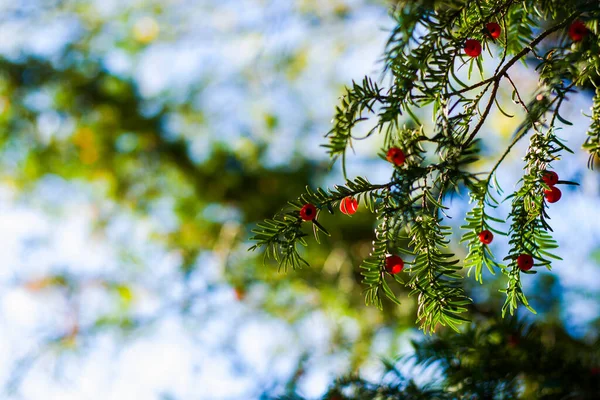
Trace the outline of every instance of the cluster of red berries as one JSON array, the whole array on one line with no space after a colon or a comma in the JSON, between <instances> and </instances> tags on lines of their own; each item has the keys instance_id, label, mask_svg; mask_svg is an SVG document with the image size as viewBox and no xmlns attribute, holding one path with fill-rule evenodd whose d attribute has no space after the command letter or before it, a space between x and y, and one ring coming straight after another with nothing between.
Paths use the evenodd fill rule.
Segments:
<instances>
[{"instance_id":1,"label":"cluster of red berries","mask_svg":"<svg viewBox=\"0 0 600 400\"><path fill-rule=\"evenodd\" d=\"M355 214L358 209L358 201L354 197L348 196L343 199L340 203L340 210L343 214L347 215L351 215ZM315 205L308 203L301 208L299 213L300 217L303 221L311 221L315 219L317 214L317 209Z\"/></svg>"},{"instance_id":2,"label":"cluster of red berries","mask_svg":"<svg viewBox=\"0 0 600 400\"><path fill-rule=\"evenodd\" d=\"M398 255L391 255L386 258L386 264L385 268L387 272L393 275L402 271L404 267L404 262ZM339 208L342 213L346 215L352 215L356 213L358 209L358 200L350 195L341 200ZM397 166L403 165L405 161L405 154L399 147L391 147L388 151L386 156L387 160ZM317 215L317 209L315 205L307 203L300 209L299 214L300 218L304 221L314 221Z\"/></svg>"},{"instance_id":3,"label":"cluster of red berries","mask_svg":"<svg viewBox=\"0 0 600 400\"><path fill-rule=\"evenodd\" d=\"M588 33L588 29L582 21L576 19L570 26L568 30L568 35L574 42L578 42L584 39ZM465 54L473 58L477 57L481 54L482 50L481 42L475 39L467 39L464 46ZM486 25L485 29L488 35L494 40L500 37L502 31L500 25L494 22L491 22Z\"/></svg>"},{"instance_id":4,"label":"cluster of red berries","mask_svg":"<svg viewBox=\"0 0 600 400\"><path fill-rule=\"evenodd\" d=\"M544 195L545 199L550 203L554 203L560 200L562 194L560 190L555 186L558 182L559 178L557 174L553 171L546 171L542 178L545 183L551 188L549 189L544 189Z\"/></svg>"},{"instance_id":5,"label":"cluster of red berries","mask_svg":"<svg viewBox=\"0 0 600 400\"><path fill-rule=\"evenodd\" d=\"M394 275L402 271L404 267L404 261L398 255L391 255L386 257L385 269L390 274ZM354 197L348 196L343 199L340 203L340 210L343 214L352 215L358 210L358 202ZM317 212L316 207L312 204L308 203L302 207L299 213L302 220L307 221L311 221L315 219Z\"/></svg>"},{"instance_id":6,"label":"cluster of red berries","mask_svg":"<svg viewBox=\"0 0 600 400\"><path fill-rule=\"evenodd\" d=\"M482 51L482 46L480 41L473 39L468 39L465 43L464 50L467 55L474 58L479 56ZM502 31L500 25L494 22L489 22L491 23L486 24L486 31L489 36L493 39L497 39L500 35Z\"/></svg>"},{"instance_id":7,"label":"cluster of red berries","mask_svg":"<svg viewBox=\"0 0 600 400\"><path fill-rule=\"evenodd\" d=\"M517 265L521 270L526 271L530 270L533 266L533 259L531 255L526 254L522 254L517 257ZM488 245L493 241L493 234L488 230L483 230L479 235L479 239L481 243Z\"/></svg>"},{"instance_id":8,"label":"cluster of red berries","mask_svg":"<svg viewBox=\"0 0 600 400\"><path fill-rule=\"evenodd\" d=\"M544 191L544 196L549 203L554 203L561 199L561 191L555 187L559 180L558 175L553 171L545 171L543 175L542 180L551 188ZM522 254L517 257L517 266L523 271L529 271L533 266L533 259L531 255L526 254ZM493 241L493 234L488 230L483 230L478 236L481 243L488 245Z\"/></svg>"},{"instance_id":9,"label":"cluster of red berries","mask_svg":"<svg viewBox=\"0 0 600 400\"><path fill-rule=\"evenodd\" d=\"M561 199L562 194L560 190L554 186L560 181L558 175L553 171L545 171L542 178L543 182L551 188L544 190L545 199L550 203L554 203ZM404 262L398 255L391 255L386 258L386 271L391 274L396 274L402 271L404 267ZM341 212L346 215L354 215L358 209L358 201L353 197L349 196L342 199L339 207ZM402 150L394 147L388 150L387 159L394 164L398 166L404 164L405 156ZM315 206L309 203L304 205L299 212L301 219L305 221L311 221L315 219L317 214L317 210ZM517 266L523 271L529 271L533 266L533 259L531 255L526 254L522 254L517 257ZM492 232L486 229L480 232L478 236L480 242L486 245L492 244L494 236Z\"/></svg>"},{"instance_id":10,"label":"cluster of red berries","mask_svg":"<svg viewBox=\"0 0 600 400\"><path fill-rule=\"evenodd\" d=\"M393 275L402 271L404 267L404 261L398 255L391 255L386 257L386 261L385 268L387 272ZM358 202L354 197L348 196L343 199L340 203L340 210L343 214L350 215L354 214L358 208ZM307 221L311 221L316 218L317 210L313 204L308 203L302 207L299 213L302 220Z\"/></svg>"}]
</instances>

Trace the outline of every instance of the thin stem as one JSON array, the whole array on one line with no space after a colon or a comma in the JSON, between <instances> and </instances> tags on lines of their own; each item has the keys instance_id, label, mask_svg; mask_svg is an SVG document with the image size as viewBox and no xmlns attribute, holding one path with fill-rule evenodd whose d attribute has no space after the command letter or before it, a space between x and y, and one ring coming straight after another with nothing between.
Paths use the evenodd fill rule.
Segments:
<instances>
[{"instance_id":1,"label":"thin stem","mask_svg":"<svg viewBox=\"0 0 600 400\"><path fill-rule=\"evenodd\" d=\"M492 105L495 99L499 86L499 80L495 80L493 83L492 91L487 105L478 123L472 133L464 143L462 147L463 149L468 147L479 131L482 127L488 115L491 110ZM487 91L487 87L483 92Z\"/></svg>"}]
</instances>

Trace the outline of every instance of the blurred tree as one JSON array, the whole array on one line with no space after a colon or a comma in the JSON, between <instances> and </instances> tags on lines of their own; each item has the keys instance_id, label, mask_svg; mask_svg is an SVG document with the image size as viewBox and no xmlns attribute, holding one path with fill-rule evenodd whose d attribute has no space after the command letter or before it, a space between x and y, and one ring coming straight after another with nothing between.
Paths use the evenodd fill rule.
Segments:
<instances>
[{"instance_id":1,"label":"blurred tree","mask_svg":"<svg viewBox=\"0 0 600 400\"><path fill-rule=\"evenodd\" d=\"M154 92L126 67L163 46L176 46L195 24L189 3L165 9L161 2L148 2L141 7L129 4L117 9L88 1L51 3L35 9L16 3L13 16L28 25L57 28L61 23L73 35L64 40L57 35L51 50L40 50L23 37L14 54L9 51L0 58L0 164L3 183L17 194L20 203L43 208L39 189L48 184L61 196L69 196L58 182L70 182L91 195L95 235L108 236L125 217L137 225L151 221L150 244L177 258L179 281L164 289L161 276L151 279L157 268L155 256L141 254L126 241L117 244L121 270L92 273L76 266L58 266L46 271L20 271L12 284L23 287L37 299L64 299L64 308L17 363L6 384L7 393L16 394L29 369L46 353L65 354L81 352L103 332L112 331L131 335L148 328L173 312L195 318L193 308L211 293L232 287L238 300L293 324L316 312L325 311L334 321L353 320L349 325L335 325L329 353L350 352L350 367L356 370L370 354L372 340L378 331L391 328L399 332L407 328L412 317L407 310L390 310L384 314L363 308L359 273L348 267L363 257L370 241L371 220L363 213L330 228L340 235L310 257L323 268L304 271L301 281L292 282L263 268L262 257L246 254L249 229L287 199L302 191L307 182L320 183L329 174L329 161L291 152L285 162L271 163L275 137L290 134L286 119L275 107L257 112L260 123L221 125L225 122L243 121L246 110L224 107L213 115L205 97L218 102L223 91L238 90L248 97L248 86L265 84L256 78L267 69L284 82L302 81L310 65L310 42L297 46L268 48L273 43L263 40L270 54L256 58L262 70L244 76L233 71L224 84L217 70L183 88L167 88ZM290 13L314 30L328 30L351 23L365 4L298 2L290 7L270 6L276 14L265 13L266 17L284 21ZM215 29L231 29L249 52L264 22L239 19L238 25L226 27L230 18L238 18L229 4L212 11L199 4L193 12L215 14ZM288 143L299 143L315 128L302 109L297 138L287 137ZM102 293L102 308L85 309L86 296ZM162 304L153 313L143 311L149 296ZM64 218L76 211L57 207L48 211ZM180 285L185 289L175 300L169 293ZM344 42L337 40L331 45L343 52ZM164 74L159 70L149 81L156 82ZM197 288L197 281L205 279L208 283ZM332 89L337 94L340 85L333 82ZM218 279L209 278L216 268ZM376 12L385 15L384 6Z\"/></svg>"},{"instance_id":2,"label":"blurred tree","mask_svg":"<svg viewBox=\"0 0 600 400\"><path fill-rule=\"evenodd\" d=\"M325 315L331 331L324 353L348 358L343 368L358 374L376 353L399 354L402 346L396 338L411 331L418 306L408 287L396 289L395 296L402 299L402 307L395 307L392 299L382 298L383 312L365 306L359 263L370 255L373 237L373 219L361 198L358 212L351 217L321 214L319 220L332 236L322 237L319 245L309 236L310 252L300 251L313 267L297 271L293 279L263 264L263 256L247 252L249 231L283 204L306 189L340 178L329 170L330 162L314 153L324 126L314 121L329 121L332 101L353 74L342 67L367 59L364 50L373 47L376 23L385 21L386 5L367 1L242 2L236 1L134 2L114 5L110 2L68 1L15 4L5 15L15 41L0 57L0 168L3 185L17 193L19 203L43 209L42 192L50 185L59 201L52 212L65 219L86 211L70 207L64 181L73 184L78 192L89 193L95 235L108 238L122 223L148 229L146 246L134 247L125 233L112 242L118 256L117 267L91 272L80 266L56 266L49 270L19 270L9 284L23 288L48 305L64 301L65 306L52 311L51 322L41 321L30 347L12 367L2 396L17 396L30 368L46 353L59 360L65 355L84 355L104 332L117 332L126 342L174 314L184 316L195 334L232 309L220 303L209 309L209 299L225 291L256 314L267 313L299 329L313 315ZM234 354L236 369L255 379L258 396L271 397L285 390L301 394L311 370L317 366L314 344L286 338L286 349L296 365L292 374L259 377ZM448 382L427 388L403 378L389 384L391 396L400 388L421 396L444 396L460 384L445 370ZM336 384L330 393L368 397L380 389L361 377ZM433 13L435 2L410 2L393 15L412 23ZM497 2L487 2L480 17L471 8L458 30L462 39L473 20L483 21ZM488 300L478 304L489 311L499 307L496 291L502 280L490 280ZM506 26L515 31L529 14L519 15L518 2L512 2ZM231 354L234 340L247 316L235 320L235 330L223 335L224 353ZM445 350L465 341L442 330ZM212 46L230 48L226 58L203 54ZM396 114L397 127L418 128L418 122ZM173 256L175 267L166 275L162 255ZM463 2L441 2L445 11L464 6ZM369 153L363 167L366 171L379 164ZM98 296L101 307L86 307L88 296ZM26 42L27 31L39 26L46 28ZM335 124L352 122L341 108ZM510 49L515 54L526 44L513 39ZM595 38L594 15L584 17ZM353 384L366 391L353 395L345 388ZM396 29L390 46L396 45L403 32ZM401 73L400 62L388 63L388 68ZM398 104L390 104L387 118L400 109ZM504 87L497 90L510 98L513 89ZM559 306L547 306L554 318ZM406 248L408 237L394 243ZM594 149L595 136L590 134L589 146ZM498 383L498 375L489 376L491 384ZM364 111L374 106L368 103L359 105ZM541 284L534 296L549 288ZM414 80L407 74L400 83ZM443 191L431 190L434 199ZM363 90L356 84L349 92ZM489 321L471 329L482 329ZM511 377L511 385L522 382ZM350 60L347 53L360 55ZM69 39L60 40L66 30ZM35 241L26 252L35 250Z\"/></svg>"}]
</instances>

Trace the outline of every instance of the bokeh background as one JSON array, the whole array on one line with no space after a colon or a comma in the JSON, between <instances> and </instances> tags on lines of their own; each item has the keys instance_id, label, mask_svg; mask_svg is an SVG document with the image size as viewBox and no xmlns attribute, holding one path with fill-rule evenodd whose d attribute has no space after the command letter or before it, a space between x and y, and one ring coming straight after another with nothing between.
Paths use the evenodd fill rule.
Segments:
<instances>
[{"instance_id":1,"label":"bokeh background","mask_svg":"<svg viewBox=\"0 0 600 400\"><path fill-rule=\"evenodd\" d=\"M364 209L352 217L325 216L322 221L333 235L320 245L313 242L306 254L312 268L285 273L263 260L261 254L248 252L252 227L303 192L305 186L325 186L343 182L339 165L332 166L321 146L343 86L369 75L379 78L387 34L393 23L384 0L19 0L0 3L0 399L260 399L295 392L309 398L320 398L335 377L354 371L376 381L382 372L381 359L411 352L409 340L423 336L415 327L415 301L401 293L402 307L386 304L383 312L364 306L358 264L369 252L374 218ZM563 261L556 262L552 271L523 278L537 315L523 313L523 318L561 323L574 338L595 341L600 323L600 174L586 169L587 155L582 151L592 94L586 90L570 97L564 116L574 123L559 133L575 152L553 165L562 179L580 182L580 186L564 188L562 201L551 206L550 214ZM504 109L517 115L512 119L495 110L481 133L484 158L475 167L485 171L509 142L523 112L512 102L509 87L499 92ZM348 161L349 176L362 175L374 182L386 182L392 168L377 156L381 142L376 138L359 144ZM484 285L464 281L481 311L494 313L501 307L503 279L486 274ZM497 177L508 195L519 180L526 140L512 152ZM520 64L510 71L527 98L538 88L534 69ZM471 207L464 192L448 199L456 240L464 213ZM492 247L501 259L508 240L499 238ZM493 49L485 57L486 66L494 67ZM467 250L455 241L453 250L463 256Z\"/></svg>"}]
</instances>

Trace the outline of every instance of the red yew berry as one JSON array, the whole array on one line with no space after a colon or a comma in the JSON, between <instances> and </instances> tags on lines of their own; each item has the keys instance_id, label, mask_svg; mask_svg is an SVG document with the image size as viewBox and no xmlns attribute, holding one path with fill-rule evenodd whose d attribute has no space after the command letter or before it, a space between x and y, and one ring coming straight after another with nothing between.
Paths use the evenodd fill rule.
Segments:
<instances>
[{"instance_id":1,"label":"red yew berry","mask_svg":"<svg viewBox=\"0 0 600 400\"><path fill-rule=\"evenodd\" d=\"M549 186L553 186L557 184L559 178L556 172L552 171L545 171L543 176L542 178L545 183Z\"/></svg>"},{"instance_id":2,"label":"red yew berry","mask_svg":"<svg viewBox=\"0 0 600 400\"><path fill-rule=\"evenodd\" d=\"M396 147L395 147L388 149L387 156L387 160L397 166L399 166L403 164L405 160L405 156L404 152L400 149Z\"/></svg>"},{"instance_id":3,"label":"red yew berry","mask_svg":"<svg viewBox=\"0 0 600 400\"><path fill-rule=\"evenodd\" d=\"M316 215L316 207L312 204L308 203L310 204L305 204L301 209L299 213L302 220L306 221L310 221L315 219Z\"/></svg>"},{"instance_id":4,"label":"red yew berry","mask_svg":"<svg viewBox=\"0 0 600 400\"><path fill-rule=\"evenodd\" d=\"M241 301L243 300L245 296L245 292L244 288L240 287L237 287L234 289L234 293L236 300Z\"/></svg>"},{"instance_id":5,"label":"red yew berry","mask_svg":"<svg viewBox=\"0 0 600 400\"><path fill-rule=\"evenodd\" d=\"M562 195L561 191L556 187L555 188L554 186L549 189L544 190L544 195L546 200L550 203L554 203L560 200L560 199Z\"/></svg>"},{"instance_id":6,"label":"red yew berry","mask_svg":"<svg viewBox=\"0 0 600 400\"><path fill-rule=\"evenodd\" d=\"M471 57L477 57L481 54L482 48L481 43L477 40L473 39L469 39L467 40L466 40L464 49L466 54Z\"/></svg>"},{"instance_id":7,"label":"red yew berry","mask_svg":"<svg viewBox=\"0 0 600 400\"><path fill-rule=\"evenodd\" d=\"M348 215L352 215L357 211L358 207L358 202L355 198L351 197L345 197L340 203L340 210L343 214Z\"/></svg>"},{"instance_id":8,"label":"red yew berry","mask_svg":"<svg viewBox=\"0 0 600 400\"><path fill-rule=\"evenodd\" d=\"M493 233L488 230L483 230L479 235L479 239L481 243L486 244L486 245L491 243L493 240Z\"/></svg>"},{"instance_id":9,"label":"red yew berry","mask_svg":"<svg viewBox=\"0 0 600 400\"><path fill-rule=\"evenodd\" d=\"M530 255L526 254L522 254L517 257L517 265L519 269L523 271L527 271L531 269L533 266L533 257Z\"/></svg>"},{"instance_id":10,"label":"red yew berry","mask_svg":"<svg viewBox=\"0 0 600 400\"><path fill-rule=\"evenodd\" d=\"M588 35L588 30L584 23L580 20L576 20L571 24L569 28L568 33L570 37L574 42L578 42L584 39L584 37Z\"/></svg>"},{"instance_id":11,"label":"red yew berry","mask_svg":"<svg viewBox=\"0 0 600 400\"><path fill-rule=\"evenodd\" d=\"M404 262L399 256L395 255L391 255L387 257L386 258L386 265L385 267L387 272L393 275L398 273L402 271L404 267Z\"/></svg>"},{"instance_id":12,"label":"red yew berry","mask_svg":"<svg viewBox=\"0 0 600 400\"><path fill-rule=\"evenodd\" d=\"M494 22L489 22L491 23L486 24L486 29L489 34L493 39L497 39L501 34L501 28L499 24Z\"/></svg>"}]
</instances>

